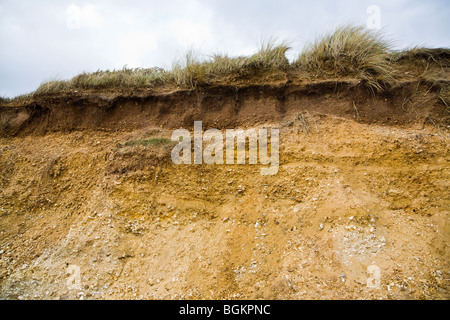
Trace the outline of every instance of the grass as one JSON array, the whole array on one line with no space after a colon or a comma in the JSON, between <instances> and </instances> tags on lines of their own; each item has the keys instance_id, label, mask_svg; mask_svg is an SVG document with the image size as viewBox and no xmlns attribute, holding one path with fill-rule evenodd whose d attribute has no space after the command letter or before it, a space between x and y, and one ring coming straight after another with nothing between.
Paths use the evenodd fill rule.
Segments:
<instances>
[{"instance_id":1,"label":"grass","mask_svg":"<svg viewBox=\"0 0 450 320\"><path fill-rule=\"evenodd\" d=\"M93 89L116 88L125 88L150 87L162 83L166 72L160 68L152 68L146 69L140 68L130 69L125 67L121 70L105 71L99 71L92 73L83 73L68 81L51 81L43 84L36 90L35 94L43 94L57 92L68 89Z\"/></svg>"},{"instance_id":2,"label":"grass","mask_svg":"<svg viewBox=\"0 0 450 320\"><path fill-rule=\"evenodd\" d=\"M411 61L416 62L420 60L433 63L446 64L448 67L450 60L450 50L445 48L436 48L430 49L432 48L418 47L418 46L410 49L399 52L394 53L393 56L394 60L399 61Z\"/></svg>"},{"instance_id":3,"label":"grass","mask_svg":"<svg viewBox=\"0 0 450 320\"><path fill-rule=\"evenodd\" d=\"M290 48L286 41L278 43L274 39L270 39L262 42L259 51L248 59L248 63L259 69L283 69L289 67L289 62L286 57L286 53Z\"/></svg>"},{"instance_id":4,"label":"grass","mask_svg":"<svg viewBox=\"0 0 450 320\"><path fill-rule=\"evenodd\" d=\"M11 101L11 99L10 98L2 97L0 95L0 103L7 103Z\"/></svg>"},{"instance_id":5,"label":"grass","mask_svg":"<svg viewBox=\"0 0 450 320\"><path fill-rule=\"evenodd\" d=\"M389 42L383 39L382 35L378 32L355 26L343 26L337 28L333 33L329 33L312 43L306 46L297 59L295 66L314 77L329 77L338 78L351 76L365 81L370 88L377 91L382 91L386 85L391 85L395 84L396 70L391 61L390 57L392 53Z\"/></svg>"},{"instance_id":6,"label":"grass","mask_svg":"<svg viewBox=\"0 0 450 320\"><path fill-rule=\"evenodd\" d=\"M393 51L390 42L384 39L382 33L357 26L339 26L333 31L306 45L296 60L290 63L286 56L290 46L285 42L272 39L262 42L256 53L249 56L231 57L225 54L216 54L206 57L191 49L180 59L174 62L170 71L159 68L141 68L83 73L67 81L51 81L42 84L31 96L58 93L65 90L155 88L162 87L192 89L207 85L222 84L236 85L253 81L259 83L270 83L274 78L270 75L279 75L278 79L287 79L291 73L298 78L307 80L337 78L337 79L348 78L360 79L373 91L379 92L397 84L399 80L409 74L419 79L432 80L438 76L436 70L450 64L450 48L429 49L418 47L403 51Z\"/></svg>"},{"instance_id":7,"label":"grass","mask_svg":"<svg viewBox=\"0 0 450 320\"><path fill-rule=\"evenodd\" d=\"M271 39L262 43L260 48L257 53L249 57L241 57L231 58L226 55L216 54L206 60L201 60L200 55L191 49L187 53L183 59L174 63L172 70L168 74L167 80L171 80L176 85L182 87L194 88L199 86L206 85L231 77L235 78L248 76L257 73L258 71L277 70L282 70L289 67L289 61L284 54L289 50L289 46L285 42L277 43L275 40Z\"/></svg>"},{"instance_id":8,"label":"grass","mask_svg":"<svg viewBox=\"0 0 450 320\"><path fill-rule=\"evenodd\" d=\"M147 146L168 145L173 143L170 139L166 138L158 137L154 137L156 138L142 139L137 139L125 142L123 145L119 143L117 145L119 148L123 146L143 146L147 147Z\"/></svg>"}]
</instances>

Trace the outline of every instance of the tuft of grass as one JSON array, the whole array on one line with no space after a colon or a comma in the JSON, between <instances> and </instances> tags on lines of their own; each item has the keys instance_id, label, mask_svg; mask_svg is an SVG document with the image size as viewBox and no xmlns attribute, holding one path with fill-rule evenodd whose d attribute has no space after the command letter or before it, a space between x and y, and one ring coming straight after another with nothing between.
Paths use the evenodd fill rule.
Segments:
<instances>
[{"instance_id":1,"label":"tuft of grass","mask_svg":"<svg viewBox=\"0 0 450 320\"><path fill-rule=\"evenodd\" d=\"M208 71L207 64L200 61L199 54L192 49L189 49L184 58L175 62L169 75L169 79L173 81L177 86L184 87L194 88L200 85L206 84L207 82Z\"/></svg>"},{"instance_id":2,"label":"tuft of grass","mask_svg":"<svg viewBox=\"0 0 450 320\"><path fill-rule=\"evenodd\" d=\"M374 31L357 26L340 26L333 33L327 34L306 47L293 65L310 74L314 77L334 77L339 78L347 76L351 76L364 80L370 88L376 91L382 91L385 85L391 85L395 83L395 79L396 71L389 58L391 54L390 43L384 40L379 32Z\"/></svg>"},{"instance_id":3,"label":"tuft of grass","mask_svg":"<svg viewBox=\"0 0 450 320\"><path fill-rule=\"evenodd\" d=\"M211 58L210 64L209 68L211 73L215 73L219 76L234 75L241 75L245 74L245 69L248 65L248 57L230 57L227 55L218 54L214 54Z\"/></svg>"},{"instance_id":4,"label":"tuft of grass","mask_svg":"<svg viewBox=\"0 0 450 320\"><path fill-rule=\"evenodd\" d=\"M432 63L436 63L440 64L449 65L450 57L450 49L446 48L433 48L417 47L413 47L413 48L399 52L392 53L392 59L397 62L412 61L410 62L424 61Z\"/></svg>"},{"instance_id":5,"label":"tuft of grass","mask_svg":"<svg viewBox=\"0 0 450 320\"><path fill-rule=\"evenodd\" d=\"M85 89L94 88L126 87L124 88L136 87L153 86L160 80L163 78L165 71L159 68L152 68L148 69L138 68L133 69L123 68L122 70L106 71L99 71L92 73L84 73L74 77L71 81L71 85L75 88Z\"/></svg>"},{"instance_id":6,"label":"tuft of grass","mask_svg":"<svg viewBox=\"0 0 450 320\"><path fill-rule=\"evenodd\" d=\"M166 138L158 137L154 137L156 138L142 139L137 139L125 142L123 145L126 146L145 146L145 147L149 146L164 145L168 145L173 143L170 139ZM117 146L122 148L122 144L118 143Z\"/></svg>"},{"instance_id":7,"label":"tuft of grass","mask_svg":"<svg viewBox=\"0 0 450 320\"><path fill-rule=\"evenodd\" d=\"M259 51L248 59L249 64L255 66L256 68L269 69L278 69L276 70L284 69L290 66L289 61L286 56L286 52L291 49L285 40L279 43L277 43L274 39L270 39L266 41L262 41Z\"/></svg>"},{"instance_id":8,"label":"tuft of grass","mask_svg":"<svg viewBox=\"0 0 450 320\"><path fill-rule=\"evenodd\" d=\"M252 74L267 70L284 70L290 66L289 62L285 54L290 49L286 42L279 43L271 39L262 43L259 51L250 57L241 57L231 58L226 55L216 54L205 60L201 60L199 54L192 49L189 49L184 58L175 62L172 69L169 73L168 78L172 80L175 85L183 87L193 88L204 85L232 77L235 78Z\"/></svg>"},{"instance_id":9,"label":"tuft of grass","mask_svg":"<svg viewBox=\"0 0 450 320\"><path fill-rule=\"evenodd\" d=\"M10 98L2 97L0 95L0 102L1 104L10 102L11 100Z\"/></svg>"},{"instance_id":10,"label":"tuft of grass","mask_svg":"<svg viewBox=\"0 0 450 320\"><path fill-rule=\"evenodd\" d=\"M36 91L35 90L34 94L37 95L52 93L56 93L70 88L70 83L66 81L50 81L44 83L40 85Z\"/></svg>"},{"instance_id":11,"label":"tuft of grass","mask_svg":"<svg viewBox=\"0 0 450 320\"><path fill-rule=\"evenodd\" d=\"M97 71L93 73L83 73L74 77L68 81L52 81L42 84L35 92L36 95L42 94L58 92L69 89L93 89L116 88L125 88L148 87L163 83L166 71L160 68L150 68L146 69L142 68L138 68L130 69L125 67L121 70L105 71Z\"/></svg>"},{"instance_id":12,"label":"tuft of grass","mask_svg":"<svg viewBox=\"0 0 450 320\"><path fill-rule=\"evenodd\" d=\"M419 80L431 83L435 83L441 79L446 77L446 68L450 67L450 49L438 48L434 48L414 47L414 48L398 52L394 52L391 57L392 61L397 64L399 71L402 75L411 77Z\"/></svg>"}]
</instances>

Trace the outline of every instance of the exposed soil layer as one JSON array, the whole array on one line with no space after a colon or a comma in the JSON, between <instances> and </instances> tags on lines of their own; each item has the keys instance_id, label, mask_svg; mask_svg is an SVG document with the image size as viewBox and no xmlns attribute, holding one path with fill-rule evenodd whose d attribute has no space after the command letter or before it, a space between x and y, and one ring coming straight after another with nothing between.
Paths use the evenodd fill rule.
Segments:
<instances>
[{"instance_id":1,"label":"exposed soil layer","mask_svg":"<svg viewBox=\"0 0 450 320\"><path fill-rule=\"evenodd\" d=\"M303 85L220 87L162 93L138 91L132 93L110 92L68 92L55 96L44 96L2 106L0 110L3 123L0 140L0 298L7 299L395 299L450 299L449 155L448 108L439 96L441 85L409 82L383 94L372 94L361 83L329 81ZM260 174L261 165L175 165L170 160L171 144L144 145L125 142L170 136L174 127L191 129L195 120L202 120L205 128L280 128L280 166L278 174L266 177ZM73 265L80 271L79 286L69 285L68 280L74 278Z\"/></svg>"},{"instance_id":2,"label":"exposed soil layer","mask_svg":"<svg viewBox=\"0 0 450 320\"><path fill-rule=\"evenodd\" d=\"M201 88L194 90L180 90L164 93L142 90L127 93L111 91L71 91L53 95L38 96L27 100L0 107L0 113L7 124L3 130L3 135L31 134L43 134L56 131L87 130L133 130L153 126L158 126L171 129L180 127L191 128L195 120L202 120L205 127L228 128L251 124L263 124L267 122L287 120L303 111L339 116L364 122L392 125L415 123L425 120L439 121L447 116L445 105L439 99L439 91L449 85L444 81L436 83L404 82L396 88L381 94L374 94L360 81L350 80L348 81L323 81L314 83L290 85L221 86Z\"/></svg>"}]
</instances>

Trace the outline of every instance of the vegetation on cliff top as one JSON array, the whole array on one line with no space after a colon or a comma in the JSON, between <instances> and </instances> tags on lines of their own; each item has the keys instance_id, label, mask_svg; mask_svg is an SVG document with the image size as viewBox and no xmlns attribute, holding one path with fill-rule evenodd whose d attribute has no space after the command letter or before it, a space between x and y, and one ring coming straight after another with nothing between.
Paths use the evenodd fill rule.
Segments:
<instances>
[{"instance_id":1,"label":"vegetation on cliff top","mask_svg":"<svg viewBox=\"0 0 450 320\"><path fill-rule=\"evenodd\" d=\"M174 62L171 70L165 70L157 67L145 69L141 68L131 69L125 67L121 70L99 71L92 73L82 73L67 81L52 81L44 83L34 92L27 96L34 96L59 93L68 90L105 89L158 88L174 88L191 89L203 86L218 84L270 83L292 79L311 81L323 79L357 79L362 81L373 91L379 92L396 85L401 79L415 79L431 81L439 80L443 69L450 66L450 49L430 49L418 47L400 52L392 50L391 43L385 39L380 32L361 27L348 25L338 27L334 32L326 34L305 46L296 60L290 63L285 54L290 48L288 43L271 39L261 44L257 53L247 57L230 57L226 55L216 54L205 59L193 50L189 50L183 59ZM4 98L2 102L8 102Z\"/></svg>"}]
</instances>

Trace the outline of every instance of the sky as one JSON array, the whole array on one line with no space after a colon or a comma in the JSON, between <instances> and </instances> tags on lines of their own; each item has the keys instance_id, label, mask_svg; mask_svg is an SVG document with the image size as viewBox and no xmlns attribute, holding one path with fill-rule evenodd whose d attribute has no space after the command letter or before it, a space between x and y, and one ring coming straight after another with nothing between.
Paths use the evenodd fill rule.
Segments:
<instances>
[{"instance_id":1,"label":"sky","mask_svg":"<svg viewBox=\"0 0 450 320\"><path fill-rule=\"evenodd\" d=\"M271 38L288 41L292 48L287 55L292 60L296 58L304 45L344 24L362 25L372 29L381 29L387 39L392 40L395 49L403 49L415 46L440 47L450 47L450 0L444 0L367 0L197 0L131 0L127 1L111 0L90 1L64 0L0 0L0 96L11 97L34 91L42 82L69 79L82 72L91 72L99 70L157 66L168 69L191 48L207 57L218 52L232 56L254 54L262 41Z\"/></svg>"}]
</instances>

